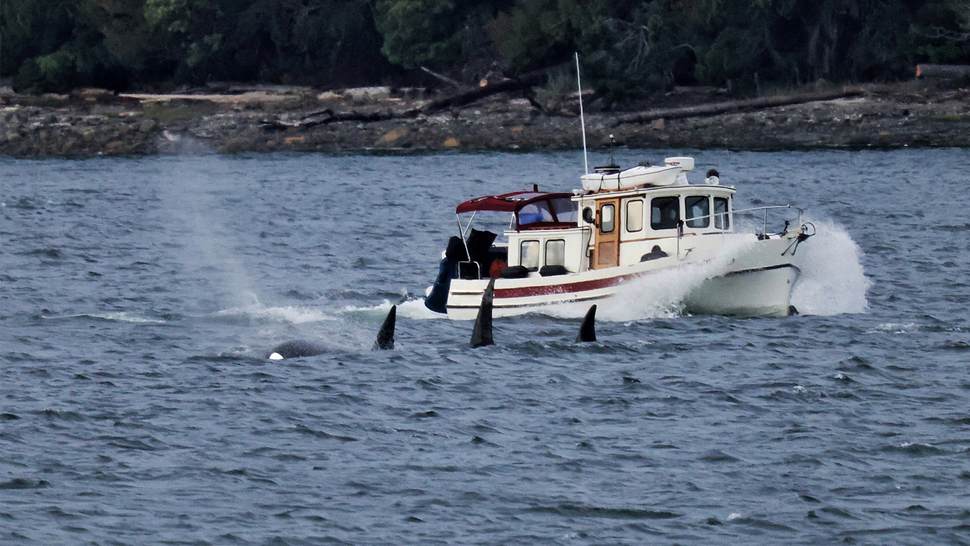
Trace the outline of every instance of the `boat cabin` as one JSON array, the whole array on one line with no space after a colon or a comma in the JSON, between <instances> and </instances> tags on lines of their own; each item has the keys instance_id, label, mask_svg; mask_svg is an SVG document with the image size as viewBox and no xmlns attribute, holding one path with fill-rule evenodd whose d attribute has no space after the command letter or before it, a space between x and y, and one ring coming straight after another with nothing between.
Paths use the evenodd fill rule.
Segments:
<instances>
[{"instance_id":1,"label":"boat cabin","mask_svg":"<svg viewBox=\"0 0 970 546\"><path fill-rule=\"evenodd\" d=\"M535 190L481 197L461 203L456 210L466 258L458 265L459 278L520 278L536 276L546 277L633 264L680 255L684 238L722 234L733 231L733 188L719 185L716 179L708 179L703 185L691 185L684 174L694 166L692 160L687 164L675 164L676 172L671 172L671 160L682 160L690 158L670 158L663 167L637 167L624 171L597 172L583 177L584 189L571 193L546 193ZM495 243L496 233L471 229L474 216L481 211L509 212L513 215L505 232L507 243ZM461 215L467 213L474 215L466 226L462 226Z\"/></svg>"}]
</instances>

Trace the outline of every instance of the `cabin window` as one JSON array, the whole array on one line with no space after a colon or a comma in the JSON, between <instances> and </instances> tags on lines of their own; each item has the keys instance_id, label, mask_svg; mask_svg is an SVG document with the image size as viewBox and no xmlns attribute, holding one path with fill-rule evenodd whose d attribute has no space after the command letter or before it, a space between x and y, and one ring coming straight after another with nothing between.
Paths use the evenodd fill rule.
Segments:
<instances>
[{"instance_id":1,"label":"cabin window","mask_svg":"<svg viewBox=\"0 0 970 546\"><path fill-rule=\"evenodd\" d=\"M692 228L705 228L710 226L710 201L709 196L689 196L685 198L685 214L688 218L686 225Z\"/></svg>"},{"instance_id":2,"label":"cabin window","mask_svg":"<svg viewBox=\"0 0 970 546\"><path fill-rule=\"evenodd\" d=\"M640 232L643 228L643 200L631 200L626 203L626 228L627 232Z\"/></svg>"},{"instance_id":3,"label":"cabin window","mask_svg":"<svg viewBox=\"0 0 970 546\"><path fill-rule=\"evenodd\" d=\"M714 200L715 228L725 230L730 229L730 217L728 213L729 209L728 204L728 198L715 197Z\"/></svg>"},{"instance_id":4,"label":"cabin window","mask_svg":"<svg viewBox=\"0 0 970 546\"><path fill-rule=\"evenodd\" d=\"M539 251L540 249L538 240L527 240L520 243L520 265L531 271L537 271L539 268Z\"/></svg>"},{"instance_id":5,"label":"cabin window","mask_svg":"<svg viewBox=\"0 0 970 546\"><path fill-rule=\"evenodd\" d=\"M651 228L655 230L666 229L676 229L680 218L679 209L679 196L653 198L651 201Z\"/></svg>"},{"instance_id":6,"label":"cabin window","mask_svg":"<svg viewBox=\"0 0 970 546\"><path fill-rule=\"evenodd\" d=\"M615 208L613 204L606 205L603 205L601 209L601 233L609 233L613 231L615 226Z\"/></svg>"},{"instance_id":7,"label":"cabin window","mask_svg":"<svg viewBox=\"0 0 970 546\"><path fill-rule=\"evenodd\" d=\"M565 266L565 239L554 239L546 241L545 246L545 266Z\"/></svg>"}]
</instances>

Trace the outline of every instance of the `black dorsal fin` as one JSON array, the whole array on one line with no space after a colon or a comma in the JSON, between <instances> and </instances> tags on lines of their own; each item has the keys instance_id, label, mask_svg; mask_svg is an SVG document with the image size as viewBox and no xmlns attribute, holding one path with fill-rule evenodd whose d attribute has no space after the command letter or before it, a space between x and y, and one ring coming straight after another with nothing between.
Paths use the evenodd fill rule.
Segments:
<instances>
[{"instance_id":1,"label":"black dorsal fin","mask_svg":"<svg viewBox=\"0 0 970 546\"><path fill-rule=\"evenodd\" d=\"M577 342L595 342L597 339L595 329L595 318L597 307L594 303L589 309L585 316L581 325L579 333L576 339Z\"/></svg>"},{"instance_id":2,"label":"black dorsal fin","mask_svg":"<svg viewBox=\"0 0 970 546\"><path fill-rule=\"evenodd\" d=\"M394 350L394 339L396 323L396 310L397 306L393 304L380 329L372 350Z\"/></svg>"},{"instance_id":3,"label":"black dorsal fin","mask_svg":"<svg viewBox=\"0 0 970 546\"><path fill-rule=\"evenodd\" d=\"M472 348L485 346L494 344L492 326L492 316L495 279L491 279L484 293L475 324L470 343Z\"/></svg>"}]
</instances>

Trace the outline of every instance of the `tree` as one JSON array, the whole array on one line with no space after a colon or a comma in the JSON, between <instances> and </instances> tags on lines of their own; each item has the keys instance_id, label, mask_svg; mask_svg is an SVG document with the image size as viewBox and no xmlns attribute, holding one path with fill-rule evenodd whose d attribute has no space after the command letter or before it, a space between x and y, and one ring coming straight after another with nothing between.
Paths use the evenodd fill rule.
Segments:
<instances>
[{"instance_id":1,"label":"tree","mask_svg":"<svg viewBox=\"0 0 970 546\"><path fill-rule=\"evenodd\" d=\"M0 3L0 31L3 47L0 51L0 76L16 75L27 61L38 56L48 55L56 51L71 38L74 28L73 21L77 12L77 2L73 0L53 0L43 3L32 0L6 0ZM61 71L62 67L71 64L67 58L48 59L42 66L35 63L25 70L25 79L38 80L46 77L45 71Z\"/></svg>"}]
</instances>

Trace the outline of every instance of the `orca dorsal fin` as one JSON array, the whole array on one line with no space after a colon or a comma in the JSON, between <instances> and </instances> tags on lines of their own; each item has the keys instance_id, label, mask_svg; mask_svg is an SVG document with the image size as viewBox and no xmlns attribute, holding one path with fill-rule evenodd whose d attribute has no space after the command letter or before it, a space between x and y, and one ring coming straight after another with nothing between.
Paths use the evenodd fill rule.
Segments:
<instances>
[{"instance_id":1,"label":"orca dorsal fin","mask_svg":"<svg viewBox=\"0 0 970 546\"><path fill-rule=\"evenodd\" d=\"M597 308L597 305L593 304L589 309L585 316L581 325L579 333L576 339L577 342L595 342L597 339L595 329L595 316Z\"/></svg>"},{"instance_id":2,"label":"orca dorsal fin","mask_svg":"<svg viewBox=\"0 0 970 546\"><path fill-rule=\"evenodd\" d=\"M474 327L470 343L471 347L475 348L494 344L492 325L492 316L495 279L491 279L483 294L482 300Z\"/></svg>"},{"instance_id":3,"label":"orca dorsal fin","mask_svg":"<svg viewBox=\"0 0 970 546\"><path fill-rule=\"evenodd\" d=\"M396 323L396 312L397 306L393 304L380 329L372 350L394 350L394 338Z\"/></svg>"}]
</instances>

